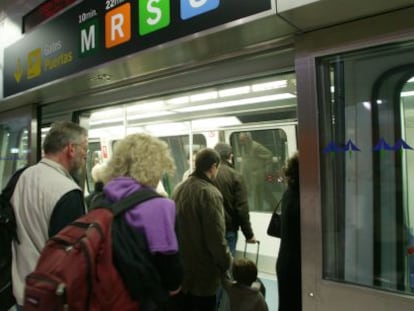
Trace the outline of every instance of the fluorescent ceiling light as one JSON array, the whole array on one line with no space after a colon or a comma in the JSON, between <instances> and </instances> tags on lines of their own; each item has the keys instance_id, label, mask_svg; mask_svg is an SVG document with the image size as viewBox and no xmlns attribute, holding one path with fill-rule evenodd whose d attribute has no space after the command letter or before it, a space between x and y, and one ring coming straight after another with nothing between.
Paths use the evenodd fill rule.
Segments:
<instances>
[{"instance_id":1,"label":"fluorescent ceiling light","mask_svg":"<svg viewBox=\"0 0 414 311\"><path fill-rule=\"evenodd\" d=\"M216 99L218 96L216 91L210 91L208 92L207 92L196 94L190 96L190 101L193 102L202 101L212 99Z\"/></svg>"},{"instance_id":2,"label":"fluorescent ceiling light","mask_svg":"<svg viewBox=\"0 0 414 311\"><path fill-rule=\"evenodd\" d=\"M174 123L169 123L161 124L149 125L145 126L145 130L157 136L165 135L166 133L168 134L180 132L188 132L188 128L184 122L178 122Z\"/></svg>"},{"instance_id":3,"label":"fluorescent ceiling light","mask_svg":"<svg viewBox=\"0 0 414 311\"><path fill-rule=\"evenodd\" d=\"M155 112L151 112L139 114L131 116L128 116L128 121L133 120L135 120L149 118L160 116L163 116L175 114L175 112L167 111L159 111Z\"/></svg>"},{"instance_id":4,"label":"fluorescent ceiling light","mask_svg":"<svg viewBox=\"0 0 414 311\"><path fill-rule=\"evenodd\" d=\"M218 91L219 97L235 96L236 95L246 94L250 93L250 86L242 86L244 87L239 87L227 89L222 90Z\"/></svg>"},{"instance_id":5,"label":"fluorescent ceiling light","mask_svg":"<svg viewBox=\"0 0 414 311\"><path fill-rule=\"evenodd\" d=\"M180 112L188 112L208 110L213 109L217 109L221 108L238 106L266 102L280 100L284 99L295 98L296 96L290 93L280 93L282 94L277 94L265 96L247 98L238 100L220 102L209 104L194 106L175 109L175 111Z\"/></svg>"},{"instance_id":6,"label":"fluorescent ceiling light","mask_svg":"<svg viewBox=\"0 0 414 311\"><path fill-rule=\"evenodd\" d=\"M251 87L253 92L257 92L271 90L280 88L288 86L287 85L287 80L277 80L279 81L274 81L256 84L253 84Z\"/></svg>"},{"instance_id":7,"label":"fluorescent ceiling light","mask_svg":"<svg viewBox=\"0 0 414 311\"><path fill-rule=\"evenodd\" d=\"M216 128L223 127L227 126L240 125L241 123L239 119L235 117L219 117L217 118L212 118L193 120L192 123L192 129L194 130L211 129L212 127Z\"/></svg>"},{"instance_id":8,"label":"fluorescent ceiling light","mask_svg":"<svg viewBox=\"0 0 414 311\"><path fill-rule=\"evenodd\" d=\"M408 91L404 92L401 92L401 97L405 97L414 96L414 91Z\"/></svg>"},{"instance_id":9,"label":"fluorescent ceiling light","mask_svg":"<svg viewBox=\"0 0 414 311\"><path fill-rule=\"evenodd\" d=\"M128 106L126 107L127 113L135 112L150 111L156 110L160 110L165 108L163 99L158 101L148 102L138 103L131 106Z\"/></svg>"},{"instance_id":10,"label":"fluorescent ceiling light","mask_svg":"<svg viewBox=\"0 0 414 311\"><path fill-rule=\"evenodd\" d=\"M90 125L98 125L110 123L115 122L123 122L125 118L119 117L115 118L107 118L99 120L92 120L92 118L91 117Z\"/></svg>"},{"instance_id":11,"label":"fluorescent ceiling light","mask_svg":"<svg viewBox=\"0 0 414 311\"><path fill-rule=\"evenodd\" d=\"M8 46L10 45L22 37L21 31L20 27L4 14L4 11L0 11L0 34L1 32L0 41L0 48L3 49Z\"/></svg>"},{"instance_id":12,"label":"fluorescent ceiling light","mask_svg":"<svg viewBox=\"0 0 414 311\"><path fill-rule=\"evenodd\" d=\"M114 126L112 127L108 127L96 129L90 129L88 132L88 136L90 139L93 138L100 139L106 137L108 137L112 139L117 139L122 138L125 132L125 127L123 126Z\"/></svg>"},{"instance_id":13,"label":"fluorescent ceiling light","mask_svg":"<svg viewBox=\"0 0 414 311\"><path fill-rule=\"evenodd\" d=\"M177 97L169 99L165 101L167 104L174 105L185 104L189 102L189 97L187 96L179 96L181 97Z\"/></svg>"},{"instance_id":14,"label":"fluorescent ceiling light","mask_svg":"<svg viewBox=\"0 0 414 311\"><path fill-rule=\"evenodd\" d=\"M122 108L116 108L114 109L108 109L99 111L92 113L91 117L91 121L98 121L99 119L103 119L112 118L116 116L123 116L124 112L124 109Z\"/></svg>"}]
</instances>

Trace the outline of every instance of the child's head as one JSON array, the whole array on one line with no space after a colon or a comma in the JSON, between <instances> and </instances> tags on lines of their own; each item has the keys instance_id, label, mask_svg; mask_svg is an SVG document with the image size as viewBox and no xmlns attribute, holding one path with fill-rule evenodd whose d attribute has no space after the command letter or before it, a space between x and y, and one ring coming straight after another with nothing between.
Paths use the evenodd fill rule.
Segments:
<instances>
[{"instance_id":1,"label":"child's head","mask_svg":"<svg viewBox=\"0 0 414 311\"><path fill-rule=\"evenodd\" d=\"M257 268L254 262L250 260L243 258L239 259L234 260L232 268L232 272L234 280L241 284L249 286L255 281L256 281L258 272Z\"/></svg>"}]
</instances>

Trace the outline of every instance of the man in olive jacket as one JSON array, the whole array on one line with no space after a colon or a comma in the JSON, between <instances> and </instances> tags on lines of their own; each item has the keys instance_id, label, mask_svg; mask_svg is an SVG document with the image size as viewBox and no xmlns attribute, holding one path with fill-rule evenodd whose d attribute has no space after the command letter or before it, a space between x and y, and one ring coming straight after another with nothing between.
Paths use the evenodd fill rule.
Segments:
<instances>
[{"instance_id":1,"label":"man in olive jacket","mask_svg":"<svg viewBox=\"0 0 414 311\"><path fill-rule=\"evenodd\" d=\"M232 148L229 144L223 143L219 143L215 146L215 150L219 153L221 158L220 169L214 182L214 183L223 195L226 230L226 239L233 256L234 258L235 255L238 236L238 230L240 227L247 242L252 244L256 241L252 230L249 216L248 197L245 183L241 174L234 169L232 163L232 157L233 155Z\"/></svg>"},{"instance_id":2,"label":"man in olive jacket","mask_svg":"<svg viewBox=\"0 0 414 311\"><path fill-rule=\"evenodd\" d=\"M185 305L183 310L193 311L214 311L216 303L216 293L220 285L221 278L230 267L232 259L225 237L225 226L222 195L212 182L216 176L219 169L220 156L214 149L206 148L197 153L195 164L195 170L186 181L180 184L174 192L172 198L176 202L177 218L176 226L180 252L184 270L184 276L182 290L185 295L184 299Z\"/></svg>"}]
</instances>

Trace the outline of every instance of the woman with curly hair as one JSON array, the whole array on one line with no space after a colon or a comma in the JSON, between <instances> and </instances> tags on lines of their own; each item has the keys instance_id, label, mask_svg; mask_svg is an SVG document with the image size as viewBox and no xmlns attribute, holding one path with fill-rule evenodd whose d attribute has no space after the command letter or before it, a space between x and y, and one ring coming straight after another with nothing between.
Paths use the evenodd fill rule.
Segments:
<instances>
[{"instance_id":1,"label":"woman with curly hair","mask_svg":"<svg viewBox=\"0 0 414 311\"><path fill-rule=\"evenodd\" d=\"M279 253L276 266L276 270L278 282L279 298L279 311L302 311L301 288L301 242L300 219L300 202L299 179L299 154L295 153L288 161L287 165L284 171L287 183L287 189L284 193L282 198L281 205L282 210L281 217L281 241Z\"/></svg>"},{"instance_id":2,"label":"woman with curly hair","mask_svg":"<svg viewBox=\"0 0 414 311\"><path fill-rule=\"evenodd\" d=\"M166 143L155 137L145 134L131 134L116 143L113 154L106 167L103 177L105 198L111 202L117 202L141 189L149 189L155 192L157 185L164 173L172 173L175 169L174 163ZM139 234L145 240L144 244L149 253L149 260L154 269L155 275L151 275L151 280L158 282L165 290L167 296L177 294L180 290L182 275L182 270L178 254L178 244L175 229L176 206L173 200L161 196L145 201L129 209L122 215L132 231L124 237L127 241L133 235ZM116 241L114 237L114 261L116 266L133 297L135 293L140 300L141 308L145 310L159 310L160 305L152 306L144 306L142 300L146 299L148 295L136 291L141 286L137 282L144 282L142 278L136 276L127 266L127 262L123 262L117 259L120 253L127 252L124 241L120 241L121 247L116 248ZM132 288L125 279L132 279Z\"/></svg>"}]
</instances>

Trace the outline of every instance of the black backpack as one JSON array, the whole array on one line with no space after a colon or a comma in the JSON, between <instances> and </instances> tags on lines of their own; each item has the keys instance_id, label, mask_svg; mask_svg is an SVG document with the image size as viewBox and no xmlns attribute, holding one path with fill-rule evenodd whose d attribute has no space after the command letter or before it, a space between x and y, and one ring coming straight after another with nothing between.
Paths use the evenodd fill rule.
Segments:
<instances>
[{"instance_id":1,"label":"black backpack","mask_svg":"<svg viewBox=\"0 0 414 311\"><path fill-rule=\"evenodd\" d=\"M121 277L130 295L135 301L139 301L141 311L165 310L163 306L167 301L169 296L167 291L162 284L161 277L155 266L158 259L150 253L145 234L142 232L131 227L126 221L124 217L116 217L116 215L121 216L127 209L140 203L153 198L162 196L152 190L146 189L141 189L120 201L115 203L112 202L105 197L104 193L98 193L91 203L91 210L104 207L111 209L115 216L112 226L112 235L113 263Z\"/></svg>"},{"instance_id":2,"label":"black backpack","mask_svg":"<svg viewBox=\"0 0 414 311\"><path fill-rule=\"evenodd\" d=\"M11 205L10 200L12 196L19 177L27 167L23 167L15 172L3 190L0 195L0 311L6 311L15 304L15 300L13 294L11 278L12 250L12 241L15 240L19 243L17 235L15 217L12 205Z\"/></svg>"}]
</instances>

